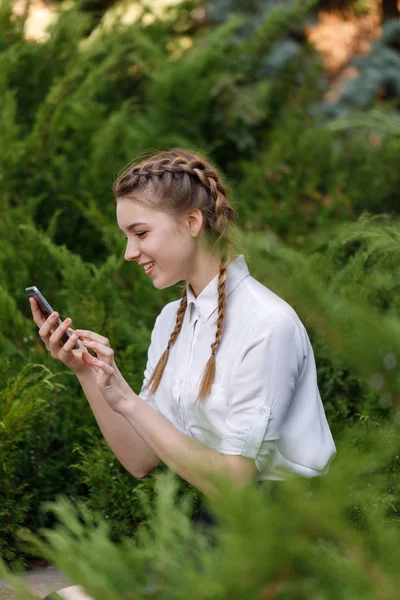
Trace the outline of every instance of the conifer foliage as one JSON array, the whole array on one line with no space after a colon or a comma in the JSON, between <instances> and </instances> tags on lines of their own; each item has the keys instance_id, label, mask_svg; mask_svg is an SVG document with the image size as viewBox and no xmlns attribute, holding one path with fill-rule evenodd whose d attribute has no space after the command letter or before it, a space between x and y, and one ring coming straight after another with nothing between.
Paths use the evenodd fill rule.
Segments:
<instances>
[{"instance_id":1,"label":"conifer foliage","mask_svg":"<svg viewBox=\"0 0 400 600\"><path fill-rule=\"evenodd\" d=\"M62 6L45 42L25 39L23 19L13 15L10 2L0 5L0 381L0 568L22 566L30 552L47 558L98 599L129 598L385 599L395 597L400 582L395 559L398 555L400 346L398 191L399 187L397 105L334 112L320 110L327 84L320 58L298 35L300 25L316 2L286 2L259 13L256 20L241 12L196 31L191 13L199 4L190 2L166 10L162 19L149 19L147 11L129 26L121 20L94 27L90 15ZM210 505L220 523L212 540L193 529L190 519L199 495L161 467L145 480L136 481L120 465L103 440L75 376L51 358L38 337L24 289L36 284L61 316L73 318L72 327L91 329L109 337L120 370L136 393L140 390L152 326L163 305L179 296L177 289L156 290L142 271L123 261L124 238L117 228L110 186L121 167L144 149L180 146L207 153L223 170L239 213L244 252L252 275L291 303L305 324L314 348L320 392L339 452L327 476L311 481L266 482L239 492L223 480L224 497Z\"/></svg>"}]
</instances>

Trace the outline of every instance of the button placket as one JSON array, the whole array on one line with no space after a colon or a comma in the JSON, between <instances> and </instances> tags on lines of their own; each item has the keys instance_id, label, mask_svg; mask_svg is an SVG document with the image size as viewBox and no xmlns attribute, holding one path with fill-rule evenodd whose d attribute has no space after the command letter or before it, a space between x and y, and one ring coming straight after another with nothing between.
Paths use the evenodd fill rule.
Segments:
<instances>
[{"instance_id":1,"label":"button placket","mask_svg":"<svg viewBox=\"0 0 400 600\"><path fill-rule=\"evenodd\" d=\"M196 310L195 320L192 331L192 336L190 344L190 352L188 361L186 369L183 377L181 381L180 389L178 399L178 403L183 423L187 431L189 431L185 418L185 410L182 401L182 391L185 387L187 376L192 362L193 350L194 345L196 337L196 333L198 332L198 326L196 329L196 325L198 322L199 318Z\"/></svg>"}]
</instances>

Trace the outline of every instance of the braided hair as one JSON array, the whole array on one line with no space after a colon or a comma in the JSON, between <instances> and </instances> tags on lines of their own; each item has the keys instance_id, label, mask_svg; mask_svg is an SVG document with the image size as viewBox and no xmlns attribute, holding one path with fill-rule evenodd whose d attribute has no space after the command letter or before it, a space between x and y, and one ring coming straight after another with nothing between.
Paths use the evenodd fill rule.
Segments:
<instances>
[{"instance_id":1,"label":"braided hair","mask_svg":"<svg viewBox=\"0 0 400 600\"><path fill-rule=\"evenodd\" d=\"M131 163L119 175L113 186L113 190L116 201L123 198L130 198L135 201L169 213L176 216L188 209L199 208L204 216L203 226L206 242L213 248L218 247L221 258L218 285L218 315L215 339L210 348L211 354L204 371L197 400L201 400L208 396L215 378L216 368L216 354L222 335L226 301L225 283L227 278L227 266L234 257L236 250L234 231L235 213L233 206L227 199L226 189L216 169L200 155L178 148L174 148L167 151L156 153L138 162ZM186 283L182 286L181 299L177 313L175 326L169 338L168 343L144 389L149 389L153 396L159 386L169 355L169 351L175 342L181 330L187 305Z\"/></svg>"}]
</instances>

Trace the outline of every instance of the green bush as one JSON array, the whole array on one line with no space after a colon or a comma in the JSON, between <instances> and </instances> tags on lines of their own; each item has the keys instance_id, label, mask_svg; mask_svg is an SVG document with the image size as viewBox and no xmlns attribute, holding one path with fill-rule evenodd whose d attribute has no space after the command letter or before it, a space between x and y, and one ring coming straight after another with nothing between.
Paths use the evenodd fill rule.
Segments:
<instances>
[{"instance_id":1,"label":"green bush","mask_svg":"<svg viewBox=\"0 0 400 600\"><path fill-rule=\"evenodd\" d=\"M160 296L150 295L150 283L142 271L126 270L121 252L111 255L105 263L97 266L86 262L63 246L55 245L51 238L52 227L47 233L35 227L28 214L17 207L8 207L5 218L0 224L0 276L1 362L5 369L1 380L15 382L16 392L10 383L3 388L0 408L0 441L3 426L14 443L8 442L1 454L5 471L0 473L1 491L5 498L0 520L0 527L3 534L1 556L10 563L20 564L25 558L18 549L16 533L21 525L33 530L48 524L39 510L41 503L52 499L61 491L71 498L88 497L93 507L114 518L114 537L134 531L141 514L135 501L136 487L151 487L151 480L140 482L126 472L106 446L76 377L46 351L37 333L24 289L31 285L37 285L62 317L71 316L74 328L85 327L104 334L111 340L118 357L118 364L132 388L138 392L141 388L151 331L156 316L165 302L172 299L177 290L167 290ZM18 420L8 421L1 406L16 408L21 405L28 411L24 426L25 436L17 436ZM113 459L116 463L113 473L118 479L119 494L115 498L114 509L110 504L110 464ZM22 377L28 368L40 369L47 374L42 387L32 378ZM46 404L41 403L36 396L44 389L46 393ZM107 482L103 495L98 490L101 480ZM129 511L123 505L123 497L129 500ZM59 383L52 386L46 384L53 379ZM10 514L9 506L19 507Z\"/></svg>"},{"instance_id":2,"label":"green bush","mask_svg":"<svg viewBox=\"0 0 400 600\"><path fill-rule=\"evenodd\" d=\"M11 17L9 4L0 6L0 184L0 357L6 384L0 391L2 406L30 409L20 431L17 419L0 418L1 470L0 492L5 497L0 524L2 557L7 563L21 565L26 555L18 547L17 532L22 527L35 532L52 524L51 517L40 512L40 505L62 493L71 500L84 499L91 513L109 517L112 540L131 535L148 518L138 499L142 490L152 499L158 474L137 483L116 461L105 444L75 376L51 358L39 340L24 289L36 284L63 318L72 317L72 326L92 329L110 338L119 368L135 392L141 387L152 326L163 305L179 296L176 288L156 292L146 275L123 261L123 237L116 224L110 185L120 168L141 150L179 145L203 151L222 168L244 228L243 249L251 274L290 302L306 325L315 351L321 396L336 437L348 423L388 423L397 401L397 369L388 367L399 354L392 334L398 330L398 228L358 240L346 240L349 233L340 223L355 220L363 210L397 212L398 146L394 112L382 111L388 120L374 120L371 139L370 120L376 112L365 112L363 128L358 113L339 120L322 119L312 111L325 88L320 59L312 49L299 42L292 54L286 43L288 32L297 29L311 4L289 3L246 25L246 18L229 18L226 23L193 31L189 16L191 4L177 16L176 8L148 25L143 18L128 27L117 20L109 29L100 26L88 35L90 20L74 9L63 8L45 43L23 38L23 20ZM18 387L22 376L28 387ZM282 243L281 256L274 252Z\"/></svg>"},{"instance_id":3,"label":"green bush","mask_svg":"<svg viewBox=\"0 0 400 600\"><path fill-rule=\"evenodd\" d=\"M295 478L280 482L267 482L240 490L234 489L224 481L218 481L222 495L209 504L218 524L211 535L195 529L190 521L190 494L178 499L176 477L169 473L157 475L156 494L151 501L143 494L143 509L149 513L149 520L137 530L136 538L124 538L118 545L111 541L109 524L100 515L91 513L81 501L74 505L62 497L45 507L55 515L57 522L51 530L42 530L39 537L26 533L22 536L29 548L59 567L75 584L81 584L96 600L130 598L184 599L252 599L271 598L297 600L314 597L330 600L395 598L398 586L399 517L388 518L399 483L399 455L398 426L370 424L349 428L338 444L338 455L327 476L311 480ZM391 461L390 472L385 466Z\"/></svg>"},{"instance_id":4,"label":"green bush","mask_svg":"<svg viewBox=\"0 0 400 600\"><path fill-rule=\"evenodd\" d=\"M5 561L17 564L22 564L15 546L17 531L29 521L29 514L34 504L33 479L39 480L42 470L41 457L43 415L47 412L52 397L63 387L46 367L40 364L27 364L16 377L10 377L9 372L10 362L3 357L0 374L3 385L0 391L0 523L0 554Z\"/></svg>"}]
</instances>

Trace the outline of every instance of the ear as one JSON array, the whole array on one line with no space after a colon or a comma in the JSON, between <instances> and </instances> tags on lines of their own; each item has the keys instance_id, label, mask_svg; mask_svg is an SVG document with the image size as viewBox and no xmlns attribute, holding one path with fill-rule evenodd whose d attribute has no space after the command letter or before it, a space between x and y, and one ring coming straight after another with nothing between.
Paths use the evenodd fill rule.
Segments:
<instances>
[{"instance_id":1,"label":"ear","mask_svg":"<svg viewBox=\"0 0 400 600\"><path fill-rule=\"evenodd\" d=\"M196 208L187 212L186 219L186 223L192 237L197 237L202 229L204 219L203 214L200 209Z\"/></svg>"}]
</instances>

